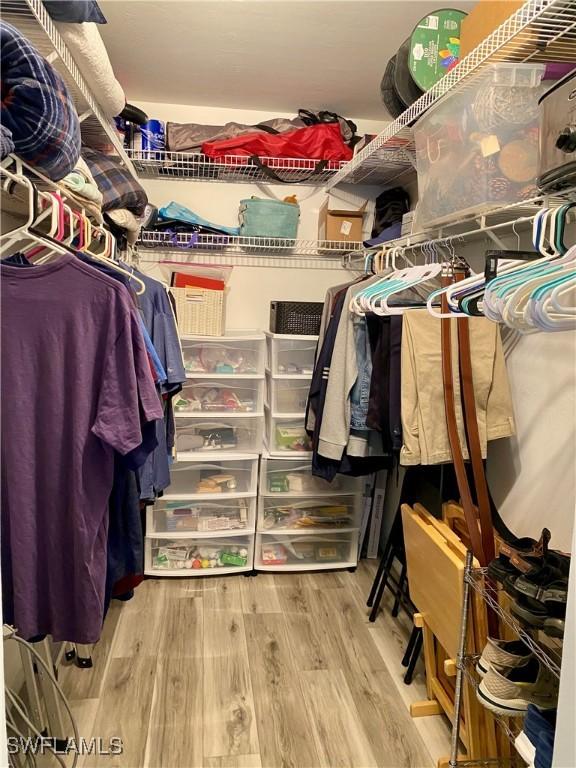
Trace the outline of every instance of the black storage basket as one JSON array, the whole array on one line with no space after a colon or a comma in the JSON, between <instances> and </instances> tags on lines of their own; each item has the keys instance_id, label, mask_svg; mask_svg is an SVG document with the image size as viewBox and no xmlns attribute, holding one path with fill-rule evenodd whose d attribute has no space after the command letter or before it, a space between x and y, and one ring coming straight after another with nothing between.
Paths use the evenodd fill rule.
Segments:
<instances>
[{"instance_id":1,"label":"black storage basket","mask_svg":"<svg viewBox=\"0 0 576 768\"><path fill-rule=\"evenodd\" d=\"M308 335L319 335L323 306L322 302L273 301L270 305L270 332L281 334Z\"/></svg>"}]
</instances>

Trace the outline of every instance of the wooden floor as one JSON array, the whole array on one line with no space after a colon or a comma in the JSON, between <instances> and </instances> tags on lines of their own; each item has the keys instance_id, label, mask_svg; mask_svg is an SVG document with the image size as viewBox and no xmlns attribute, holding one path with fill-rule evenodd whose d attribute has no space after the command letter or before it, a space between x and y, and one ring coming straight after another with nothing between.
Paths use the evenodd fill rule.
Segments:
<instances>
[{"instance_id":1,"label":"wooden floor","mask_svg":"<svg viewBox=\"0 0 576 768\"><path fill-rule=\"evenodd\" d=\"M83 757L83 768L306 768L347 766L351 768L427 768L449 752L448 729L441 717L411 720L407 703L425 697L421 670L411 686L403 686L400 661L410 626L390 618L388 605L375 624L369 624L365 604L376 563L364 561L355 573L267 574L198 579L147 580L128 604L114 603L107 618L104 633L94 655L93 669L63 668L60 678L84 737L122 737L125 751L119 756Z\"/></svg>"}]
</instances>

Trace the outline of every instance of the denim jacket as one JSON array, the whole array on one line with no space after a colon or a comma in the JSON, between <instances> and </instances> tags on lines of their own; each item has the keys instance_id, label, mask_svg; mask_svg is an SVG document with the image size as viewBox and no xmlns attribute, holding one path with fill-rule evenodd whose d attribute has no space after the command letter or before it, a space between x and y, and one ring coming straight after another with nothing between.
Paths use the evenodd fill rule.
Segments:
<instances>
[{"instance_id":1,"label":"denim jacket","mask_svg":"<svg viewBox=\"0 0 576 768\"><path fill-rule=\"evenodd\" d=\"M366 419L368 410L372 370L372 358L365 317L355 316L353 320L354 342L356 351L358 375L350 394L351 414L351 429L362 430L367 430Z\"/></svg>"}]
</instances>

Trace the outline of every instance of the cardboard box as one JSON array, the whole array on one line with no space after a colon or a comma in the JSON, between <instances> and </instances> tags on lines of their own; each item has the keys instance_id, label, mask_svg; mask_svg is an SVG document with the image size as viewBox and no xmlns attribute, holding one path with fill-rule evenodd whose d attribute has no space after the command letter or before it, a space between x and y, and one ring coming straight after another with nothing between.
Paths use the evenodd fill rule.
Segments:
<instances>
[{"instance_id":1,"label":"cardboard box","mask_svg":"<svg viewBox=\"0 0 576 768\"><path fill-rule=\"evenodd\" d=\"M460 34L461 43L460 48L460 57L462 58L467 55L498 27L520 8L524 4L523 0L480 0L474 8L462 22Z\"/></svg>"},{"instance_id":2,"label":"cardboard box","mask_svg":"<svg viewBox=\"0 0 576 768\"><path fill-rule=\"evenodd\" d=\"M366 203L360 208L355 210L331 207L335 204L328 198L319 210L318 240L325 241L360 242L363 240L363 230L364 218L366 214Z\"/></svg>"}]
</instances>

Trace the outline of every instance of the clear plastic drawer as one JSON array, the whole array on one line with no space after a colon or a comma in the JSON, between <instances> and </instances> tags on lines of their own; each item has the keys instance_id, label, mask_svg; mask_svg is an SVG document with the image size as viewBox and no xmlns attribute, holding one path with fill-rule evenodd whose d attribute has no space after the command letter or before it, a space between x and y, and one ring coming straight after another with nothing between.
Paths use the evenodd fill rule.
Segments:
<instances>
[{"instance_id":1,"label":"clear plastic drawer","mask_svg":"<svg viewBox=\"0 0 576 768\"><path fill-rule=\"evenodd\" d=\"M256 457L252 459L226 460L185 461L173 463L170 469L171 483L165 495L173 496L188 497L197 495L212 496L216 499L223 498L230 495L251 494L257 493L257 471L258 461Z\"/></svg>"},{"instance_id":2,"label":"clear plastic drawer","mask_svg":"<svg viewBox=\"0 0 576 768\"><path fill-rule=\"evenodd\" d=\"M233 531L238 532L254 529L255 525L255 513L256 497L251 497L231 499L221 499L213 501L190 499L175 500L162 498L156 501L153 508L149 508L150 515L148 531L155 533L211 533L223 531Z\"/></svg>"},{"instance_id":3,"label":"clear plastic drawer","mask_svg":"<svg viewBox=\"0 0 576 768\"><path fill-rule=\"evenodd\" d=\"M270 454L293 454L297 453L308 454L312 451L311 441L305 430L304 421L304 416L297 418L284 417L274 414L266 408L267 432L267 441Z\"/></svg>"},{"instance_id":4,"label":"clear plastic drawer","mask_svg":"<svg viewBox=\"0 0 576 768\"><path fill-rule=\"evenodd\" d=\"M232 376L256 374L262 374L265 366L265 338L263 334L245 335L233 335L216 338L196 337L186 337L181 340L184 362L186 371L190 376L201 375L228 375Z\"/></svg>"},{"instance_id":5,"label":"clear plastic drawer","mask_svg":"<svg viewBox=\"0 0 576 768\"><path fill-rule=\"evenodd\" d=\"M324 568L353 567L357 564L357 553L358 531L337 533L297 534L257 533L255 561L255 568L266 570L316 570Z\"/></svg>"},{"instance_id":6,"label":"clear plastic drawer","mask_svg":"<svg viewBox=\"0 0 576 768\"><path fill-rule=\"evenodd\" d=\"M274 375L303 375L312 376L318 336L291 336L279 334L267 334L269 354L269 368Z\"/></svg>"},{"instance_id":7,"label":"clear plastic drawer","mask_svg":"<svg viewBox=\"0 0 576 768\"><path fill-rule=\"evenodd\" d=\"M267 375L268 398L268 402L273 413L287 413L292 414L305 412L310 386L310 380L294 379L277 379Z\"/></svg>"},{"instance_id":8,"label":"clear plastic drawer","mask_svg":"<svg viewBox=\"0 0 576 768\"><path fill-rule=\"evenodd\" d=\"M348 495L350 496L314 497L305 498L301 496L277 498L270 496L261 497L259 503L259 530L291 529L303 531L315 531L323 529L350 528L355 528L359 526L360 496Z\"/></svg>"},{"instance_id":9,"label":"clear plastic drawer","mask_svg":"<svg viewBox=\"0 0 576 768\"><path fill-rule=\"evenodd\" d=\"M223 452L260 453L262 448L262 416L233 416L211 419L199 415L195 417L176 419L176 449L179 462L187 458L181 454L200 452L204 453L219 451Z\"/></svg>"},{"instance_id":10,"label":"clear plastic drawer","mask_svg":"<svg viewBox=\"0 0 576 768\"><path fill-rule=\"evenodd\" d=\"M302 495L306 496L345 493L361 493L362 486L361 479L339 475L330 483L312 474L310 461L303 461L297 458L284 459L262 458L260 494L273 496L286 495L295 496Z\"/></svg>"},{"instance_id":11,"label":"clear plastic drawer","mask_svg":"<svg viewBox=\"0 0 576 768\"><path fill-rule=\"evenodd\" d=\"M264 379L243 379L237 380L201 379L197 380L188 380L181 391L174 399L174 414L207 413L251 413L262 412L264 383Z\"/></svg>"},{"instance_id":12,"label":"clear plastic drawer","mask_svg":"<svg viewBox=\"0 0 576 768\"><path fill-rule=\"evenodd\" d=\"M179 576L203 576L252 570L254 535L238 536L225 535L202 538L170 536L166 537L150 536L146 538L145 557L145 574L150 575Z\"/></svg>"}]
</instances>

